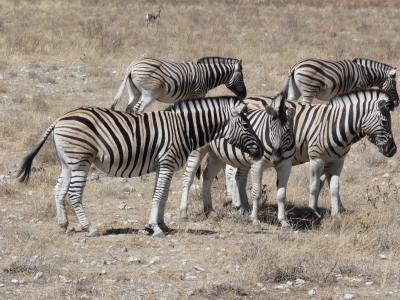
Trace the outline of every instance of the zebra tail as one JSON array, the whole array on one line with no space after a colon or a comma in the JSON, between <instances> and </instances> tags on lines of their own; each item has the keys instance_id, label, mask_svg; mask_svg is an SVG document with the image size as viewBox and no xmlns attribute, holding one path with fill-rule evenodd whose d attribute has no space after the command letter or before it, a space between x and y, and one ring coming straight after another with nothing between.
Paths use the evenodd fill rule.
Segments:
<instances>
[{"instance_id":1,"label":"zebra tail","mask_svg":"<svg viewBox=\"0 0 400 300\"><path fill-rule=\"evenodd\" d=\"M116 95L114 99L114 101L111 107L112 110L115 110L115 107L120 103L122 95L123 92L127 81L130 75L130 72L128 71L125 76Z\"/></svg>"},{"instance_id":2,"label":"zebra tail","mask_svg":"<svg viewBox=\"0 0 400 300\"><path fill-rule=\"evenodd\" d=\"M287 76L284 82L282 90L283 91L287 94L285 95L288 95L289 86L292 75L293 74L291 74Z\"/></svg>"},{"instance_id":3,"label":"zebra tail","mask_svg":"<svg viewBox=\"0 0 400 300\"><path fill-rule=\"evenodd\" d=\"M54 130L57 119L47 130L42 136L33 149L24 159L18 174L17 177L21 177L19 180L19 182L27 184L29 181L33 160L40 150L48 137L53 130Z\"/></svg>"}]
</instances>

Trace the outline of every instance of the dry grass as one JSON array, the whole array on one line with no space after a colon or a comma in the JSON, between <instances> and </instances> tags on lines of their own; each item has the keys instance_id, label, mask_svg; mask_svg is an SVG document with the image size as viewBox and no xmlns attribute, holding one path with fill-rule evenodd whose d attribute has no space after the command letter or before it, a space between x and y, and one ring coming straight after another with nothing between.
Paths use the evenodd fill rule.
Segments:
<instances>
[{"instance_id":1,"label":"dry grass","mask_svg":"<svg viewBox=\"0 0 400 300\"><path fill-rule=\"evenodd\" d=\"M110 107L126 68L134 60L145 56L178 61L193 61L205 56L221 56L243 59L245 79L249 95L272 95L280 90L288 70L292 64L303 58L348 59L367 57L395 66L399 65L399 8L396 1L373 0L328 2L320 0L292 1L199 1L93 1L5 0L0 5L3 15L0 19L0 112L2 123L0 130L0 298L21 299L85 299L85 295L91 299L246 299L343 299L345 294L353 294L358 299L396 299L400 297L399 280L400 210L398 154L391 159L383 158L369 141L361 141L350 150L341 179L341 198L349 213L330 218L330 194L326 186L322 191L319 203L324 219L293 218L307 206L309 195L308 165L294 167L288 190L288 213L294 228L292 232L282 232L276 221L275 172L269 169L264 176L264 193L260 213L264 234L252 234L249 218L228 207L223 207L220 200L225 191L223 175L213 184L214 212L207 218L202 212L201 194L193 190L190 198L188 223L181 223L177 211L179 207L182 170L174 178L166 209L166 221L173 230L166 239L155 239L139 232L147 224L155 174L147 180L136 178L123 182L92 169L89 175L100 174L100 181L88 181L83 202L90 219L103 235L89 240L77 225L76 231L66 234L57 226L53 189L60 170L51 140L47 142L35 160L30 184L26 186L17 183L16 175L21 161L54 119L67 110L82 105ZM145 14L163 9L152 27L146 28ZM393 114L393 135L399 136L400 121L396 110ZM72 224L78 224L72 206L67 201L68 216ZM223 85L208 95L231 94ZM116 208L123 200L130 209L122 210ZM161 109L167 105L156 103L150 109ZM38 272L43 272L43 278L33 279ZM126 95L119 107L125 108ZM316 296L308 295L313 288ZM131 262L134 256L141 262Z\"/></svg>"}]
</instances>

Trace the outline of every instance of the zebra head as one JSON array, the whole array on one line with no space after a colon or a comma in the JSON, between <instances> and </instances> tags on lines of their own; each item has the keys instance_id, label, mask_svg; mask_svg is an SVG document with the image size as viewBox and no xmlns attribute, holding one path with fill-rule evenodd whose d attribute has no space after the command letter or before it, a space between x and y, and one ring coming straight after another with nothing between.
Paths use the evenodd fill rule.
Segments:
<instances>
[{"instance_id":1,"label":"zebra head","mask_svg":"<svg viewBox=\"0 0 400 300\"><path fill-rule=\"evenodd\" d=\"M392 67L386 64L371 60L363 58L357 58L352 61L355 63L363 66L368 69L367 73L369 78L368 83L366 83L366 86L360 86L363 88L377 87L389 93L392 98L394 102L394 106L396 107L399 105L400 101L396 85L396 75L397 69L396 67Z\"/></svg>"},{"instance_id":2,"label":"zebra head","mask_svg":"<svg viewBox=\"0 0 400 300\"><path fill-rule=\"evenodd\" d=\"M270 158L270 162L275 166L279 164L284 159L284 155L287 150L294 147L295 139L294 141L293 124L293 120L295 113L295 108L289 108L285 107L286 93L282 91L279 95L274 98L270 106L265 107L266 112L271 116L269 119L269 132L265 133L269 135L269 140L271 141L272 151Z\"/></svg>"},{"instance_id":3,"label":"zebra head","mask_svg":"<svg viewBox=\"0 0 400 300\"><path fill-rule=\"evenodd\" d=\"M387 157L392 157L396 153L397 149L392 133L391 122L391 118L390 111L393 111L394 102L384 93L381 94L387 99L382 99L382 97L378 100L373 102L374 105L373 110L367 120L365 120L362 132L367 135L368 140L377 146L380 152Z\"/></svg>"},{"instance_id":4,"label":"zebra head","mask_svg":"<svg viewBox=\"0 0 400 300\"><path fill-rule=\"evenodd\" d=\"M230 144L240 149L245 153L249 154L253 161L257 161L261 159L264 152L264 149L261 141L256 134L250 124L246 114L248 110L247 105L242 103L233 108L231 111L231 117L227 126L227 131L225 137Z\"/></svg>"},{"instance_id":5,"label":"zebra head","mask_svg":"<svg viewBox=\"0 0 400 300\"><path fill-rule=\"evenodd\" d=\"M237 95L239 98L243 99L247 96L247 92L243 77L242 68L242 60L235 60L234 70L233 74L227 83L225 84L227 88Z\"/></svg>"},{"instance_id":6,"label":"zebra head","mask_svg":"<svg viewBox=\"0 0 400 300\"><path fill-rule=\"evenodd\" d=\"M400 101L399 96L397 91L396 82L396 74L397 68L391 68L388 73L389 76L388 77L382 86L382 89L388 92L392 98L394 102L394 106L396 107L399 106Z\"/></svg>"}]
</instances>

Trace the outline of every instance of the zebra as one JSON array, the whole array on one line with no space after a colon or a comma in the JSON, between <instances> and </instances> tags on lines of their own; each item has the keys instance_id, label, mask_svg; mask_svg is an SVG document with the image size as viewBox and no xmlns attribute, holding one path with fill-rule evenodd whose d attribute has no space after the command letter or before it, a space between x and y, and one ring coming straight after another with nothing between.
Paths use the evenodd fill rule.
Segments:
<instances>
[{"instance_id":1,"label":"zebra","mask_svg":"<svg viewBox=\"0 0 400 300\"><path fill-rule=\"evenodd\" d=\"M286 182L291 170L291 161L295 152L295 142L293 132L293 119L296 112L294 108L288 108L285 106L286 100L286 94L282 92L272 100L271 106L266 106L261 109L252 110L248 115L249 121L255 131L263 144L264 150L262 159L256 162L249 160L247 156L239 149L231 146L226 143L224 139L213 140L210 144L191 153L188 160L188 164L183 177L182 197L180 209L180 217L182 221L187 221L187 210L189 189L193 182L194 175L205 155L208 154L208 165L206 169L203 173L203 186L202 191L204 210L207 214L212 208L211 194L210 192L212 181L224 163L237 167L246 174L251 170L254 179L261 184L262 174L266 168L273 167L277 170L279 182ZM253 230L257 232L261 231L261 226L257 218L252 216L253 224ZM286 185L279 184L278 197L285 195ZM240 193L244 196L246 182L244 181L239 189ZM253 197L260 198L262 194L254 190ZM241 208L245 211L251 211L247 202L247 205ZM285 215L281 215L282 222L285 222ZM258 199L253 201L258 203Z\"/></svg>"},{"instance_id":2,"label":"zebra","mask_svg":"<svg viewBox=\"0 0 400 300\"><path fill-rule=\"evenodd\" d=\"M64 229L68 229L68 221L65 208L65 198L68 194L82 229L89 232L88 236L99 236L98 232L90 223L82 207L82 196L89 170L92 163L99 169L112 176L129 178L155 172L156 179L148 228L153 231L153 236L162 236L168 229L164 222L164 210L173 173L184 166L190 153L217 138L224 138L247 153L253 160L259 160L262 155L262 145L246 117L247 107L239 97L215 97L188 100L177 103L163 111L154 111L138 115L103 108L83 107L74 109L57 118L44 133L30 153L25 157L19 172L20 182L28 183L33 160L50 134L52 134L56 151L62 167L62 171L55 188L58 224Z\"/></svg>"},{"instance_id":3,"label":"zebra","mask_svg":"<svg viewBox=\"0 0 400 300\"><path fill-rule=\"evenodd\" d=\"M396 108L399 104L399 98L396 87L396 69L388 65L368 59L361 58L357 58L353 60L332 61L319 59L307 59L294 64L290 69L289 74L284 83L283 88L288 94L288 100L298 100L302 94L303 98L302 102L310 105L315 97L321 100L329 100L338 95L352 91L352 90L365 89L377 87L388 92L394 101Z\"/></svg>"},{"instance_id":4,"label":"zebra","mask_svg":"<svg viewBox=\"0 0 400 300\"><path fill-rule=\"evenodd\" d=\"M143 113L146 108L155 100L166 103L174 103L184 99L204 97L208 91L222 84L223 84L237 96L243 99L246 97L247 93L242 71L242 61L234 58L208 57L203 57L196 62L177 63L156 59L146 58L133 62L128 68L125 76L110 109L114 110L117 104L120 102L125 85L128 83L129 102L125 112Z\"/></svg>"},{"instance_id":5,"label":"zebra","mask_svg":"<svg viewBox=\"0 0 400 300\"><path fill-rule=\"evenodd\" d=\"M397 149L392 133L390 110L394 111L394 103L390 96L387 92L379 90L359 90L334 97L328 105L309 105L287 101L287 105L296 109L296 115L294 121L294 129L296 150L292 163L293 167L310 161L310 189L309 208L312 214L320 218L318 206L318 197L323 184L326 178L330 189L331 197L331 215L334 216L345 209L340 198L339 185L340 175L344 165L344 161L352 145L364 137L377 146L378 150L387 157L391 157L396 153ZM263 105L271 105L272 99L268 97L254 97L250 99ZM247 174L240 173L235 176L238 182L247 182ZM285 202L278 204L278 216L285 215ZM254 203L252 215L258 215L258 203ZM227 166L225 173L232 173L232 166ZM247 198L240 195L240 201L246 202ZM234 190L232 197L239 194Z\"/></svg>"}]
</instances>

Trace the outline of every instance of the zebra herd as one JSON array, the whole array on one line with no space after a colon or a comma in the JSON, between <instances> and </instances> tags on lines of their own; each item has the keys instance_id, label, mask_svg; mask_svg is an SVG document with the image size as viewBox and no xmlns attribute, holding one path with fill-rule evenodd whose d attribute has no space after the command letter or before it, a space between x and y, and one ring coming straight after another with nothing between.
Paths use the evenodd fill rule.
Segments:
<instances>
[{"instance_id":1,"label":"zebra herd","mask_svg":"<svg viewBox=\"0 0 400 300\"><path fill-rule=\"evenodd\" d=\"M292 166L310 162L310 193L309 208L319 217L318 196L325 179L330 187L332 203L331 214L336 215L342 207L339 191L339 178L344 164L344 160L352 145L364 137L377 146L379 152L388 157L394 156L397 149L392 133L390 112L400 103L396 87L396 69L375 61L364 59L340 61L328 61L313 59L304 60L292 66L283 86L283 91L275 97L248 97L242 71L242 61L233 58L205 57L194 63L176 63L146 58L133 63L128 69L111 108L80 107L67 112L54 121L22 163L19 174L20 182L28 182L34 158L51 133L62 170L55 188L55 195L58 224L64 229L69 228L64 199L68 194L82 229L88 231L88 236L99 236L98 230L91 225L82 205L82 196L90 167L92 163L105 173L118 177L134 177L154 172L156 176L148 229L155 236L163 236L169 229L164 221L164 210L174 172L188 165L183 176L182 198L180 209L180 218L187 221L187 212L189 189L204 157L208 153L207 166L202 175L202 188L204 212L212 211L211 184L218 171L225 166L227 192L233 203L245 212L250 212L245 186L250 171L252 180L252 207L251 216L254 232L262 231L258 215L258 207L262 192L262 176L265 169L273 167L277 173L278 219L283 227L291 226L286 216L286 189ZM207 92L223 84L237 96L204 97ZM154 100L174 104L163 111L143 112ZM129 102L125 113L114 109L120 101L126 85L128 90ZM314 98L331 101L327 104L311 104ZM303 95L303 103L295 102Z\"/></svg>"}]
</instances>

